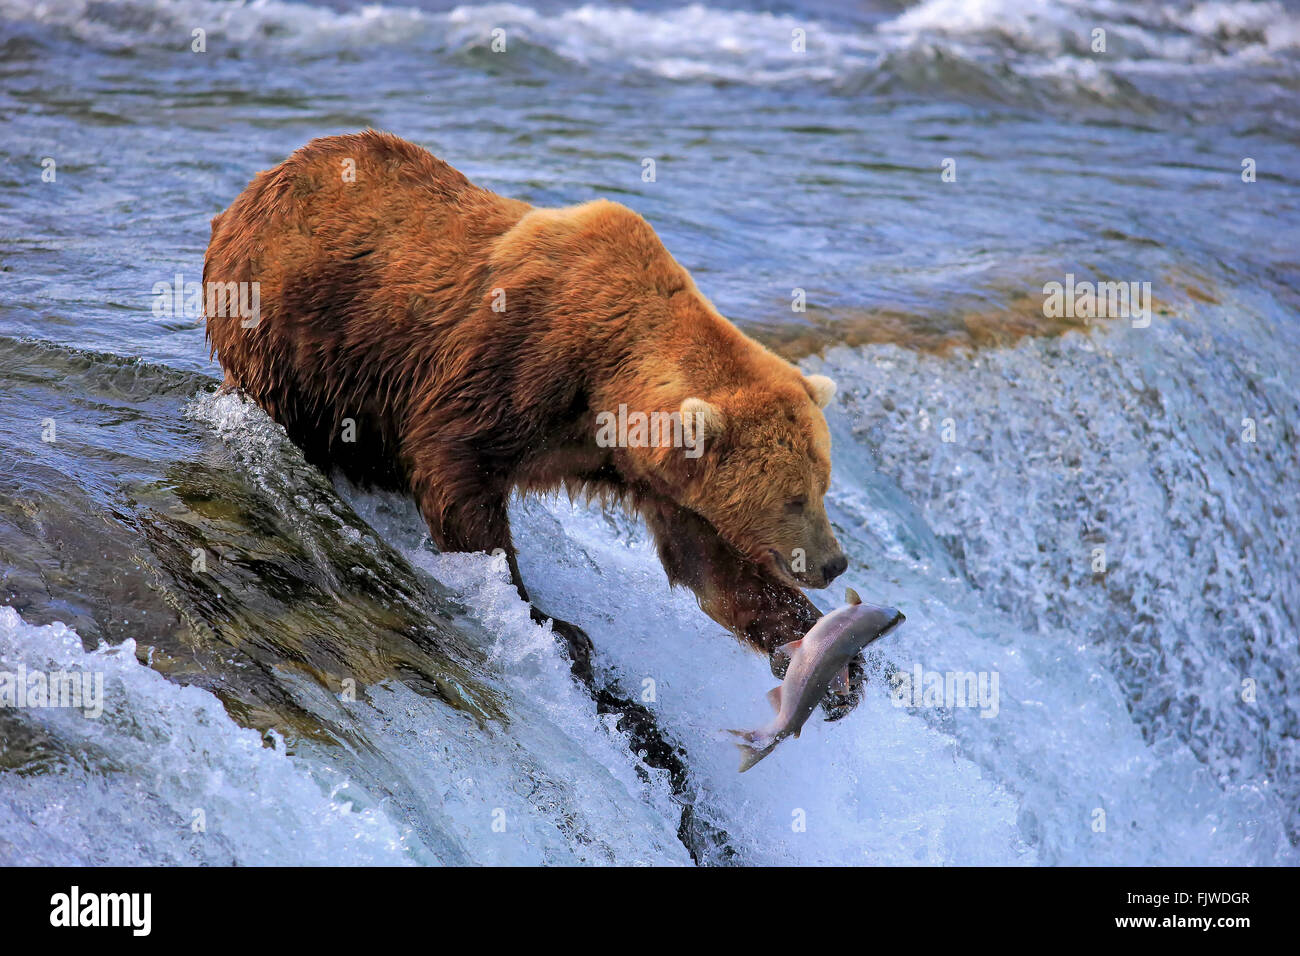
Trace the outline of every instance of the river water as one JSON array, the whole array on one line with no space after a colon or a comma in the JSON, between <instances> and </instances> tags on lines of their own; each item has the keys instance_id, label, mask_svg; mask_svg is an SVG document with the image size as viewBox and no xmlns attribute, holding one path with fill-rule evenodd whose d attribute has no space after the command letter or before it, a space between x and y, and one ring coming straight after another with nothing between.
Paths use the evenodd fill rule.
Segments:
<instances>
[{"instance_id":1,"label":"river water","mask_svg":"<svg viewBox=\"0 0 1300 956\"><path fill-rule=\"evenodd\" d=\"M0 0L0 402L0 672L85 670L104 675L104 711L0 707L0 863L757 863L1296 863L1300 837L1300 496L1300 260L1297 256L1300 9L1280 2L782 2L761 13L737 4L385 4L131 0ZM540 605L588 629L602 682L644 701L686 768L675 778L634 755L614 715L600 713L489 555L436 555L411 504L315 472L261 411L215 391L219 377L194 314L160 307L156 284L199 280L210 221L252 177L313 137L369 127L390 129L433 150L483 186L542 205L614 198L643 213L724 314L785 356L837 380L830 513L852 563L834 590L812 594L828 610L841 583L906 612L907 623L873 648L864 702L843 722L817 722L743 777L723 729L763 721L769 670L702 615L689 592L671 592L641 525L558 498L513 505L523 572ZM1043 285L1067 280L1151 283L1149 317L1046 317ZM917 671L998 676L997 708L897 705L891 681Z\"/></svg>"}]
</instances>

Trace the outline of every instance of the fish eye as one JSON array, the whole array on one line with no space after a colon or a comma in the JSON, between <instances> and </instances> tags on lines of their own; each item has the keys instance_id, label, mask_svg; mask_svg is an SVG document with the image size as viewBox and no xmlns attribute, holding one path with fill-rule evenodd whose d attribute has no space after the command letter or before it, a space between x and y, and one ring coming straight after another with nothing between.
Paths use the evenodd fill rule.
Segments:
<instances>
[{"instance_id":1,"label":"fish eye","mask_svg":"<svg viewBox=\"0 0 1300 956\"><path fill-rule=\"evenodd\" d=\"M797 497L787 501L785 505L785 510L787 514L794 515L799 515L803 514L806 506L806 498L802 497Z\"/></svg>"}]
</instances>

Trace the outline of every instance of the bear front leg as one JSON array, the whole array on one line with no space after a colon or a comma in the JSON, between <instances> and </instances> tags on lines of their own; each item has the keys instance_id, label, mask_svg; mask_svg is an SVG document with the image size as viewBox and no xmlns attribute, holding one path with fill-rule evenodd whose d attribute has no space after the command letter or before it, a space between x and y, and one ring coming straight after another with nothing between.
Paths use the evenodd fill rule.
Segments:
<instances>
[{"instance_id":1,"label":"bear front leg","mask_svg":"<svg viewBox=\"0 0 1300 956\"><path fill-rule=\"evenodd\" d=\"M538 625L550 621L554 633L565 642L571 659L573 674L590 687L594 680L591 661L594 646L582 628L544 612L532 603L519 570L508 517L508 489L493 486L481 477L494 472L467 456L444 455L437 462L427 459L413 471L411 485L418 505L427 523L433 542L441 552L493 552L500 548L505 553L512 581L521 598L530 605L530 616Z\"/></svg>"},{"instance_id":2,"label":"bear front leg","mask_svg":"<svg viewBox=\"0 0 1300 956\"><path fill-rule=\"evenodd\" d=\"M531 602L521 576L514 547L507 548L507 560L513 582L523 600L529 604L532 620L540 625L550 621L554 633L565 641L571 661L572 674L589 687L594 686L594 674L591 663L594 646L586 632L575 625L546 613Z\"/></svg>"},{"instance_id":3,"label":"bear front leg","mask_svg":"<svg viewBox=\"0 0 1300 956\"><path fill-rule=\"evenodd\" d=\"M671 583L692 588L703 611L755 650L767 654L774 677L783 677L788 660L772 654L779 646L802 638L822 615L799 589L774 581L723 540L709 523L689 510L665 500L653 500L641 504L641 510L657 544L659 555ZM829 721L838 719L848 714L859 701L865 672L860 655L850 664L850 692L845 697L830 691L821 703Z\"/></svg>"}]
</instances>

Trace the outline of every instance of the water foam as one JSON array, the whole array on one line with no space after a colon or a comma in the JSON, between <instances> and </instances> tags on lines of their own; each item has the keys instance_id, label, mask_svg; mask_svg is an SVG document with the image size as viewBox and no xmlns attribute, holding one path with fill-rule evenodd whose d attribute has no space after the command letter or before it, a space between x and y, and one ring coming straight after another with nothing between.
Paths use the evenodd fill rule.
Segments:
<instances>
[{"instance_id":1,"label":"water foam","mask_svg":"<svg viewBox=\"0 0 1300 956\"><path fill-rule=\"evenodd\" d=\"M75 632L60 623L39 627L26 624L12 607L0 607L0 671L32 670L103 673L106 709L97 720L73 709L29 708L0 712L6 724L6 769L0 771L0 863L34 865L267 865L408 864L401 834L381 812L355 807L344 784L327 794L286 754L282 740L269 748L257 732L236 726L215 696L198 688L177 686L137 660L134 641L86 652Z\"/></svg>"},{"instance_id":2,"label":"water foam","mask_svg":"<svg viewBox=\"0 0 1300 956\"><path fill-rule=\"evenodd\" d=\"M847 87L899 83L905 88L928 89L935 79L962 87L977 81L1010 96L1023 95L1019 82L1047 76L1050 89L1098 94L1117 101L1131 92L1099 81L1097 76L1134 70L1237 67L1291 51L1300 43L1300 18L1275 3L1222 2L1130 5L1089 0L1060 4L1037 0L926 0L873 27L804 15L714 8L698 3L649 11L591 3L549 11L514 3L464 4L442 13L396 4L366 4L344 9L280 0L248 0L244 2L131 0L109 5L90 0L73 0L55 5L19 0L0 0L0 18L55 27L80 43L114 49L187 48L191 29L205 28L211 53L252 56L300 53L315 55L397 47L454 57L488 55L498 31L503 31L508 50L540 50L580 68L631 70L670 80L754 84L821 83ZM1100 25L1108 31L1108 54L1100 59L1090 49L1091 31ZM801 31L802 47L795 49L795 32Z\"/></svg>"},{"instance_id":3,"label":"water foam","mask_svg":"<svg viewBox=\"0 0 1300 956\"><path fill-rule=\"evenodd\" d=\"M511 508L525 576L541 604L590 630L602 671L645 693L661 725L686 748L703 818L727 832L739 860L754 863L1294 863L1278 793L1254 766L1215 766L1239 738L1230 724L1203 755L1173 732L1147 733L1130 715L1132 689L1114 676L1113 647L1069 625L1085 599L1067 587L1064 619L1045 581L1041 553L1018 546L1055 507L1021 488L992 460L938 464L921 449L921 412L933 422L967 379L940 359L880 348L832 351L824 365L846 388L830 419L836 434L836 480L830 509L853 562L847 578L867 599L900 605L910 620L874 649L867 695L855 713L833 726L816 722L743 777L722 728L753 726L764 719L767 666L702 616L688 592L670 590L645 531L635 520L554 500L516 502ZM300 740L290 753L235 725L210 693L175 686L136 661L133 644L87 652L64 626L29 627L10 608L0 611L2 665L106 671L111 706L99 723L72 712L20 713L23 737L43 740L46 756L0 772L6 859L69 862L279 862L686 863L675 833L677 809L663 780L641 773L625 742L574 683L550 631L533 624L499 557L430 553L421 520L408 500L342 489L369 527L460 598L488 652L487 675L508 702L508 721L484 728L395 682L369 688L365 706L345 704L319 686L285 675L294 702L359 745L348 750ZM1044 396L1081 393L1077 377L1096 377L1111 353L1076 335L1054 346L1032 341L982 359L969 373L970 388L987 390L985 363L1032 407L1059 416L1070 449L1085 436L1070 434L1071 406ZM1002 697L995 720L968 709L895 707L886 678L919 664L930 670L997 671ZM196 412L256 458L276 453L278 428L236 395L201 399ZM1157 700L1184 693L1172 676L1139 671ZM1185 634L1182 639L1205 660L1220 654L1212 635ZM195 808L206 810L207 834L188 830ZM1112 439L1099 408L1092 410L1102 441ZM1139 372L1123 361L1114 374L1131 380ZM1112 467L1131 473L1129 458L1119 453ZM972 416L981 407L972 393L962 399ZM1147 518L1140 541L1159 535ZM1005 564L1007 578L985 579Z\"/></svg>"},{"instance_id":4,"label":"water foam","mask_svg":"<svg viewBox=\"0 0 1300 956\"><path fill-rule=\"evenodd\" d=\"M603 659L632 687L655 681L658 719L685 743L712 814L730 833L744 861L759 863L1009 864L1259 863L1293 859L1275 796L1255 784L1222 786L1188 748L1169 741L1150 747L1128 714L1123 692L1106 670L1105 654L1059 634L1052 640L1025 630L945 575L942 555L861 565L870 554L862 534L846 528L844 538L855 563L847 576L867 600L894 603L908 613L909 622L874 648L875 679L859 709L835 725L812 722L799 740L792 740L744 776L737 774L734 752L718 728L755 726L766 718L763 695L772 683L765 664L702 617L689 594L669 592L649 543L638 535L611 542L606 517L556 501L516 507L525 578L543 603L588 628ZM896 708L883 675L918 664L937 670L999 672L1002 700L996 720L970 710ZM885 519L896 542L913 540L904 516ZM851 470L836 472L848 498L859 494Z\"/></svg>"}]
</instances>

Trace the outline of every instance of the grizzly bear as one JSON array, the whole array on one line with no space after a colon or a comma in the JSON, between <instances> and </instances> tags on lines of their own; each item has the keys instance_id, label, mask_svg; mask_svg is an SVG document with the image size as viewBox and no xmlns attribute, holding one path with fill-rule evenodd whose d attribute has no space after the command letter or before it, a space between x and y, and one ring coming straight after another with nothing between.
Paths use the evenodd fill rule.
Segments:
<instances>
[{"instance_id":1,"label":"grizzly bear","mask_svg":"<svg viewBox=\"0 0 1300 956\"><path fill-rule=\"evenodd\" d=\"M239 388L285 428L311 461L366 483L413 494L436 546L443 551L504 551L518 593L526 600L506 509L511 493L557 490L623 504L639 511L653 535L669 581L693 589L704 612L756 649L767 653L802 636L821 614L799 589L824 587L847 566L822 504L831 474L829 431L822 411L836 388L825 376L808 376L742 333L713 307L639 214L600 199L568 208L540 208L484 190L427 151L390 134L371 131L314 140L274 168L258 174L227 210L213 218L203 284L258 283L258 316L207 314L207 335L230 388ZM555 630L569 641L577 672L589 677L589 644L581 629L557 619Z\"/></svg>"}]
</instances>

